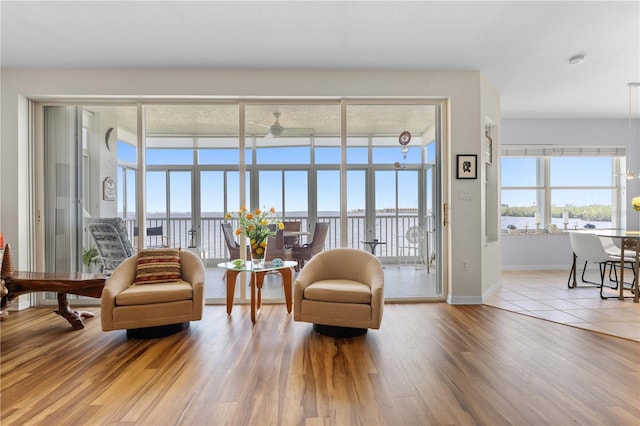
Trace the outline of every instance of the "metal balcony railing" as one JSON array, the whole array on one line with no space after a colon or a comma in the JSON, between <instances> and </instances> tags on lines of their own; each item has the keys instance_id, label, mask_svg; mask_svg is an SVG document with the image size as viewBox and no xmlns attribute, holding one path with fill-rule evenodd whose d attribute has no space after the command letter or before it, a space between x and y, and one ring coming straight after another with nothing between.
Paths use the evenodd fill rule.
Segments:
<instances>
[{"instance_id":1,"label":"metal balcony railing","mask_svg":"<svg viewBox=\"0 0 640 426\"><path fill-rule=\"evenodd\" d=\"M397 215L378 215L373 226L367 231L364 216L347 216L347 247L367 249L361 242L373 238L385 243L377 247L376 255L384 261L392 262L397 259L407 257L402 248L407 245L406 235L409 228L420 225L418 215L405 214ZM209 217L201 219L198 248L203 252L205 258L214 261L220 261L228 258L227 250L220 224L227 220L223 217ZM160 219L147 219L147 227L163 226L170 246L184 248L189 247L191 238L189 231L195 228L190 218ZM340 247L340 218L336 216L319 216L318 221L331 223L325 244L325 249ZM423 229L425 237L423 256L426 260L431 256L433 244L433 218L429 216ZM307 217L291 217L292 220L298 220L302 222L301 229L309 229ZM133 237L134 220L130 219L126 221L130 237ZM300 244L311 241L312 234L305 238L301 238ZM235 228L238 222L232 219L230 221Z\"/></svg>"}]
</instances>

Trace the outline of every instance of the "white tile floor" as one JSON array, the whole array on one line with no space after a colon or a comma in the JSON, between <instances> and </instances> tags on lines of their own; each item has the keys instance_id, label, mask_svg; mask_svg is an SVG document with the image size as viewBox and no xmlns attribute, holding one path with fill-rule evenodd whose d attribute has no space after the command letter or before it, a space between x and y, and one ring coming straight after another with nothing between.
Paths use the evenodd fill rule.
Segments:
<instances>
[{"instance_id":1,"label":"white tile floor","mask_svg":"<svg viewBox=\"0 0 640 426\"><path fill-rule=\"evenodd\" d=\"M579 288L567 288L568 271L552 270L554 271L502 271L503 286L484 304L551 321L633 340L640 341L640 303L635 303L630 299L620 300L616 298L601 300L598 287L579 283ZM593 271L589 271L590 279L597 279ZM610 295L614 295L613 290L609 290Z\"/></svg>"}]
</instances>

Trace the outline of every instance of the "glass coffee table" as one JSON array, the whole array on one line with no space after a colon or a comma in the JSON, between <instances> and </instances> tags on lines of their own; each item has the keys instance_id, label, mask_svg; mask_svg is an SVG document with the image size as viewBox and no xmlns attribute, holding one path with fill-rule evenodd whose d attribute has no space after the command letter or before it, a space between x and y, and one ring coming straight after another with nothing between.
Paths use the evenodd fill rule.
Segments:
<instances>
[{"instance_id":1,"label":"glass coffee table","mask_svg":"<svg viewBox=\"0 0 640 426\"><path fill-rule=\"evenodd\" d=\"M285 261L280 265L275 265L271 262L265 262L264 268L258 269L253 269L251 260L243 262L240 266L236 266L233 262L226 262L220 263L216 266L226 270L226 302L227 312L230 316L233 306L237 275L242 272L247 272L251 273L250 289L251 313L251 321L255 324L261 305L261 292L264 280L264 276L269 272L278 272L282 278L287 312L291 314L292 306L292 279L293 269L298 263L294 261Z\"/></svg>"}]
</instances>

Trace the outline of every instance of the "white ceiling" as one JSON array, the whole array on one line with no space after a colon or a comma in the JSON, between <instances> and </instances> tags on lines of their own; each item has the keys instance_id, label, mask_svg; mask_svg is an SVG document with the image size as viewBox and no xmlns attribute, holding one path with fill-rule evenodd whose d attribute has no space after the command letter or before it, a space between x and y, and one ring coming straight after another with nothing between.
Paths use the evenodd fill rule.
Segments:
<instances>
[{"instance_id":1,"label":"white ceiling","mask_svg":"<svg viewBox=\"0 0 640 426\"><path fill-rule=\"evenodd\" d=\"M500 93L503 117L560 117L593 118L628 117L628 82L640 82L640 1L382 1L139 1L4 1L0 2L1 26L1 68L44 68L305 69L350 70L479 70ZM578 54L586 56L581 65L568 65L568 58Z\"/></svg>"}]
</instances>

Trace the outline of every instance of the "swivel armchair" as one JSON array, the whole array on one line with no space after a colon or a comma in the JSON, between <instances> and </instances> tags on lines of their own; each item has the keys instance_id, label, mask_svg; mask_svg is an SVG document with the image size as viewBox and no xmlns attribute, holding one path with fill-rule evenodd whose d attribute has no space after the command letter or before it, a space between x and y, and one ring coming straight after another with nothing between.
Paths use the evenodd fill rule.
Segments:
<instances>
[{"instance_id":1,"label":"swivel armchair","mask_svg":"<svg viewBox=\"0 0 640 426\"><path fill-rule=\"evenodd\" d=\"M105 284L101 298L101 323L103 331L126 329L128 337L141 338L163 337L188 328L189 322L202 319L204 304L204 266L200 257L189 251L170 248L142 250L122 262L115 270Z\"/></svg>"},{"instance_id":2,"label":"swivel armchair","mask_svg":"<svg viewBox=\"0 0 640 426\"><path fill-rule=\"evenodd\" d=\"M350 248L334 248L319 253L310 260L299 273L294 285L294 321L301 321L313 323L315 332L336 337L350 337L365 333L368 328L376 329L380 327L383 313L384 297L384 273L380 260L375 256L367 251Z\"/></svg>"}]
</instances>

